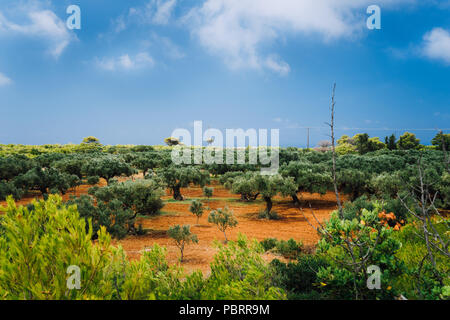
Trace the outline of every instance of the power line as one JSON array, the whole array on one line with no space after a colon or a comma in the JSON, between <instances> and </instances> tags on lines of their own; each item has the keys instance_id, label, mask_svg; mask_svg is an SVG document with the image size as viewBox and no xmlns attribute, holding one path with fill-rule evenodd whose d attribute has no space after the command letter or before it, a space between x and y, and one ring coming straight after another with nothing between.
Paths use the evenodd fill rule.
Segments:
<instances>
[{"instance_id":1,"label":"power line","mask_svg":"<svg viewBox=\"0 0 450 320\"><path fill-rule=\"evenodd\" d=\"M351 127L344 127L340 128L335 128L335 130L349 131L352 130L365 130L370 131L368 130L379 131L442 131L449 131L450 129L450 128L384 128L371 128ZM308 129L308 133L310 129L325 129L329 130L329 128L327 127L297 127L300 129Z\"/></svg>"}]
</instances>

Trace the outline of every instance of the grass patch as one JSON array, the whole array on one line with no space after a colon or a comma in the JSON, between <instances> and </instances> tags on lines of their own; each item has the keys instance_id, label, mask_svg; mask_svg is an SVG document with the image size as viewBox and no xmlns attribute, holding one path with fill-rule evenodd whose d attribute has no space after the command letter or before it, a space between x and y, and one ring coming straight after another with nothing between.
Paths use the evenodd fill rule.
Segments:
<instances>
[{"instance_id":1,"label":"grass patch","mask_svg":"<svg viewBox=\"0 0 450 320\"><path fill-rule=\"evenodd\" d=\"M137 218L150 220L153 219L157 218L161 216L175 216L179 215L179 213L174 211L160 211L159 214L153 215L142 215L138 214L137 217Z\"/></svg>"},{"instance_id":2,"label":"grass patch","mask_svg":"<svg viewBox=\"0 0 450 320\"><path fill-rule=\"evenodd\" d=\"M281 217L277 212L272 210L270 213L269 213L265 210L258 213L258 218L261 219L278 220L282 219L281 218Z\"/></svg>"}]
</instances>

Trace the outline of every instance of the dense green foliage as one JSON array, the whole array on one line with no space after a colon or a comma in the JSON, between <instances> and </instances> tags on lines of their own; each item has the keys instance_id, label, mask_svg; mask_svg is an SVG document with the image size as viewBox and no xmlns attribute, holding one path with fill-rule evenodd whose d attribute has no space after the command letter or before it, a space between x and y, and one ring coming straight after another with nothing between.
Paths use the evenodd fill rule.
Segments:
<instances>
[{"instance_id":1,"label":"dense green foliage","mask_svg":"<svg viewBox=\"0 0 450 320\"><path fill-rule=\"evenodd\" d=\"M269 218L274 217L272 211L272 198L278 194L285 196L291 196L295 194L297 190L297 188L293 177L284 177L281 175L263 175L252 172L248 172L246 173L230 174L225 183L226 187L230 188L233 193L241 194L241 199L247 201L255 200L260 195L266 203L266 208L263 213L263 216Z\"/></svg>"},{"instance_id":2,"label":"dense green foliage","mask_svg":"<svg viewBox=\"0 0 450 320\"><path fill-rule=\"evenodd\" d=\"M401 248L401 243L391 237L393 230L380 224L378 214L382 211L380 204L376 203L373 211L363 209L360 215L352 219L340 219L335 211L322 232L322 237L318 245L318 252L328 260L330 266L320 269L317 276L319 281L324 284L325 293L335 299L373 299L377 298L386 299L392 299L399 293L394 289L388 289L394 278L399 276L403 270L402 262L395 259L395 253ZM372 265L378 266L381 270L381 290L370 290L366 284L368 267Z\"/></svg>"},{"instance_id":3,"label":"dense green foliage","mask_svg":"<svg viewBox=\"0 0 450 320\"><path fill-rule=\"evenodd\" d=\"M87 219L91 219L94 232L94 236L101 226L105 226L107 230L112 236L120 239L124 237L128 234L139 234L144 233L140 226L136 228L135 221L137 215L156 215L164 205L161 199L164 191L161 185L156 180L139 180L137 181L128 181L120 183L114 183L102 188L94 187L89 190L89 194L70 200L68 204L76 204L81 217Z\"/></svg>"},{"instance_id":4,"label":"dense green foliage","mask_svg":"<svg viewBox=\"0 0 450 320\"><path fill-rule=\"evenodd\" d=\"M272 210L273 198L278 195L292 197L296 207L307 205L301 196L304 192L324 194L333 190L331 152L281 148L279 174L268 176L259 174L260 165L234 164L172 165L171 147L129 146L104 146L94 137L88 137L79 145L18 146L14 145L0 145L0 199L10 198L4 215L0 216L0 298L7 299L285 299L397 299L401 296L411 299L450 299L449 257L436 251L436 269L425 259L427 248L421 234L421 224L413 218L404 205L413 210L420 210L420 206L405 195L420 198L418 164L420 158L423 179L431 195L435 196L436 209L450 209L450 174L444 149L448 150L448 134L438 134L432 141L433 146L423 147L413 134L405 133L398 140L392 135L382 142L365 134L341 137L338 142L336 165L338 191L349 195L350 201L344 203L341 217L335 211L319 230L320 240L309 255L299 241L268 238L259 243L241 238L226 245L219 244L209 277L203 277L199 271L186 275L179 266L168 265L165 248L155 246L145 250L138 261L129 261L122 250L110 245L111 237L118 238L146 233L141 226L136 226L137 216L158 215L164 204L165 189L169 187L175 200L182 200L181 187L200 186L209 204L214 189L207 187L211 175L232 192L241 195L240 201L264 201L266 206L260 217L277 218L277 213ZM227 229L237 226L237 220L228 208L212 210L207 221L216 224L227 240ZM182 259L185 243L198 241L187 226L172 226L167 233L180 249ZM81 268L81 290L67 290L67 269L72 264ZM55 193L63 194L81 184L93 185L88 195L73 198L65 203ZM366 282L370 274L368 268L374 265L381 269L381 290L369 290ZM448 245L449 227L448 219L435 216L430 226L437 229ZM12 199L43 194L45 200L35 201L26 208L16 207ZM190 202L190 211L199 217L206 211L199 199ZM288 263L275 260L268 264L260 257L265 250L280 256ZM249 160L248 147L244 159ZM126 182L117 181L130 176Z\"/></svg>"},{"instance_id":5,"label":"dense green foliage","mask_svg":"<svg viewBox=\"0 0 450 320\"><path fill-rule=\"evenodd\" d=\"M36 167L18 176L14 180L14 186L23 190L39 190L43 196L49 193L60 193L64 194L71 188L79 185L80 181L76 175L60 172L59 170L52 168L44 168Z\"/></svg>"},{"instance_id":6,"label":"dense green foliage","mask_svg":"<svg viewBox=\"0 0 450 320\"><path fill-rule=\"evenodd\" d=\"M183 200L183 197L181 193L181 188L186 187L191 183L202 187L210 181L209 173L201 170L195 167L186 167L171 166L159 169L157 173L171 190L172 190L173 194L173 198L176 200Z\"/></svg>"},{"instance_id":7,"label":"dense green foliage","mask_svg":"<svg viewBox=\"0 0 450 320\"><path fill-rule=\"evenodd\" d=\"M271 280L273 276L272 269L260 256L262 250L258 244L240 237L237 242L229 242L227 246L218 245L218 251L211 265L211 275L205 278L199 271L186 275L179 266L167 264L166 250L156 245L142 253L141 259L134 261L128 260L120 247L116 248L111 245L111 238L104 228L99 229L96 243L91 241L93 230L84 218L80 218L75 206L66 206L59 196L51 195L48 200L34 201L32 210L22 207L17 207L12 199L8 199L8 206L1 221L0 244L0 298L5 299L119 299L286 299L283 289L275 287ZM71 277L77 274L72 272L71 266L79 268L80 273L79 290L76 286L77 281ZM76 284L70 289L67 284Z\"/></svg>"},{"instance_id":8,"label":"dense green foliage","mask_svg":"<svg viewBox=\"0 0 450 320\"><path fill-rule=\"evenodd\" d=\"M302 251L303 244L292 239L286 240L288 241L282 240L278 240L274 238L267 238L260 242L263 247L265 251L270 251L280 255L288 259L294 259L298 257Z\"/></svg>"}]
</instances>

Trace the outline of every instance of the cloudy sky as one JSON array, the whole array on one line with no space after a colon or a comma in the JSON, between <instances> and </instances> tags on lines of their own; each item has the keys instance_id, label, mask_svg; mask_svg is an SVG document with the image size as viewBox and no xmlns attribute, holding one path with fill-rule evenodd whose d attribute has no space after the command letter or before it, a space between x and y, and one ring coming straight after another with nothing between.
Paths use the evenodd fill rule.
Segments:
<instances>
[{"instance_id":1,"label":"cloudy sky","mask_svg":"<svg viewBox=\"0 0 450 320\"><path fill-rule=\"evenodd\" d=\"M338 135L367 132L372 136L383 136L408 130L416 133L423 143L428 143L439 128L450 128L450 0L157 0L132 0L122 1L100 0L1 0L0 5L0 143L34 144L80 142L83 136L95 135L105 144L159 144L176 128L192 129L193 120L202 120L204 129L211 128L279 128L281 145L302 146L306 144L306 127L311 127L311 145L328 138L324 122L328 121L330 96L333 82L337 82L337 119ZM369 30L366 25L368 5L378 5L381 9L381 30ZM71 30L66 27L67 9L72 4L81 8L81 30Z\"/></svg>"}]
</instances>

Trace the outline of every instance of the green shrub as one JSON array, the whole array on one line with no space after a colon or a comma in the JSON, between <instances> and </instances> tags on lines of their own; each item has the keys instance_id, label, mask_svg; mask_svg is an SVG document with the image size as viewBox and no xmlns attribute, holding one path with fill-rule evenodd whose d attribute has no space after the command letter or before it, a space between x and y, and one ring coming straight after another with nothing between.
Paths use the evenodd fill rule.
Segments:
<instances>
[{"instance_id":1,"label":"green shrub","mask_svg":"<svg viewBox=\"0 0 450 320\"><path fill-rule=\"evenodd\" d=\"M207 281L207 285L204 298L216 300L223 299L241 299L245 300L252 299L285 299L286 295L283 289L273 286L274 270L261 258L262 248L256 240L251 242L240 234L237 241L230 241L226 246L218 243L219 252L215 255L214 260L211 264L211 274Z\"/></svg>"},{"instance_id":2,"label":"green shrub","mask_svg":"<svg viewBox=\"0 0 450 320\"><path fill-rule=\"evenodd\" d=\"M297 258L300 254L302 250L303 245L301 241L297 242L293 239L286 240L278 240L274 238L267 238L260 242L265 251L269 251L270 250L284 257L289 259L293 259Z\"/></svg>"},{"instance_id":3,"label":"green shrub","mask_svg":"<svg viewBox=\"0 0 450 320\"><path fill-rule=\"evenodd\" d=\"M283 256L284 257L290 259L294 259L301 253L303 245L301 241L297 242L293 239L286 240L288 241L281 240L277 243L276 250L276 252Z\"/></svg>"},{"instance_id":4,"label":"green shrub","mask_svg":"<svg viewBox=\"0 0 450 320\"><path fill-rule=\"evenodd\" d=\"M318 253L324 255L330 265L326 268L321 268L318 273L318 279L324 286L324 290L331 299L394 299L399 293L398 289L392 285L395 278L404 272L404 265L395 255L401 246L400 242L392 237L393 229L382 226L379 222L378 214L382 211L381 203L373 202L374 210L363 209L360 216L351 220L339 218L338 213L333 211L331 218L325 225L325 230L321 231L322 236L318 246ZM366 272L371 265L379 266L381 273L381 290L370 290L367 286L368 276Z\"/></svg>"},{"instance_id":5,"label":"green shrub","mask_svg":"<svg viewBox=\"0 0 450 320\"><path fill-rule=\"evenodd\" d=\"M12 198L8 198L8 207L2 209L5 213L2 224L4 229L3 234L0 238L0 296L4 299L108 299L113 297L113 287L109 280L112 265L119 256L120 250L116 249L110 245L111 238L103 227L99 230L97 243L92 242L92 226L86 227L86 221L80 218L75 206L66 207L63 203L61 197L50 195L47 201L34 201L32 212L21 206L17 208ZM68 277L67 268L72 265L78 266L81 271L81 290L68 290L66 281Z\"/></svg>"},{"instance_id":6,"label":"green shrub","mask_svg":"<svg viewBox=\"0 0 450 320\"><path fill-rule=\"evenodd\" d=\"M205 282L201 273L197 271L188 276L184 275L182 268L177 265L169 265L167 258L167 249L156 244L151 247L146 249L139 260L130 262L123 265L119 265L114 271L115 276L114 281L116 289L116 294L115 299L132 300L170 300L175 299L179 300L194 299L202 299L202 291L205 285Z\"/></svg>"},{"instance_id":7,"label":"green shrub","mask_svg":"<svg viewBox=\"0 0 450 320\"><path fill-rule=\"evenodd\" d=\"M350 220L355 219L353 218L359 219L362 213L363 209L370 211L374 210L375 206L373 201L369 200L369 198L365 195L358 198L352 202L346 202L343 209L344 217L345 219ZM405 221L407 220L408 210L406 209L398 198L393 199L388 197L385 197L380 200L382 208L386 213L392 212L394 213L398 221L404 220Z\"/></svg>"},{"instance_id":8,"label":"green shrub","mask_svg":"<svg viewBox=\"0 0 450 320\"><path fill-rule=\"evenodd\" d=\"M121 183L114 183L102 188L96 187L89 189L89 194L93 196L98 200L106 203L114 199L121 201L123 204L125 209L131 209L135 214L148 215L156 215L164 205L161 199L165 192L159 181L151 179L142 179L134 181L129 180Z\"/></svg>"},{"instance_id":9,"label":"green shrub","mask_svg":"<svg viewBox=\"0 0 450 320\"><path fill-rule=\"evenodd\" d=\"M211 275L205 279L199 270L187 276L178 265L169 265L166 257L167 250L157 245L144 250L139 260L129 261L122 249L111 246L111 239L104 226L99 229L97 242L91 241L93 229L78 213L76 207L64 204L60 196L50 195L48 200L34 201L29 209L22 206L17 208L11 196L8 200L8 207L1 210L6 212L1 218L0 239L0 296L4 299L138 299L209 299L284 299L286 296L283 290L272 285L273 270L261 257L262 250L256 241L250 242L241 236L237 242L231 242L226 246L218 244L219 249L211 265ZM81 274L80 289L69 290L67 286L68 275L67 270L69 266L79 266Z\"/></svg>"},{"instance_id":10,"label":"green shrub","mask_svg":"<svg viewBox=\"0 0 450 320\"><path fill-rule=\"evenodd\" d=\"M448 299L448 292L446 297L446 286L450 286L450 278L447 276L450 274L449 259L445 256L436 252L435 259L438 272L443 275L444 281L443 287L436 279L428 259L424 260L424 264L421 271L421 277L418 276L419 267L423 258L427 255L427 249L424 240L418 235L421 231L413 224L408 224L394 234L394 238L401 242L402 246L395 256L402 261L406 267L406 272L400 276L395 280L395 284L406 298L411 299ZM434 226L439 232L448 230L449 219L445 222L438 223ZM447 238L443 240L448 242L449 238L447 233ZM442 232L444 237L446 233Z\"/></svg>"},{"instance_id":11,"label":"green shrub","mask_svg":"<svg viewBox=\"0 0 450 320\"><path fill-rule=\"evenodd\" d=\"M5 200L10 194L15 200L21 199L25 192L23 189L19 188L16 187L12 182L0 181L0 200Z\"/></svg>"},{"instance_id":12,"label":"green shrub","mask_svg":"<svg viewBox=\"0 0 450 320\"><path fill-rule=\"evenodd\" d=\"M86 181L87 181L87 184L92 185L98 184L100 179L100 177L98 176L89 176Z\"/></svg>"},{"instance_id":13,"label":"green shrub","mask_svg":"<svg viewBox=\"0 0 450 320\"><path fill-rule=\"evenodd\" d=\"M275 271L274 285L282 288L286 290L288 294L288 299L293 300L310 299L314 300L321 299L326 299L326 295L316 276L320 268L326 268L328 265L326 259L319 255L300 255L296 262L283 263L276 259L271 262L271 264Z\"/></svg>"},{"instance_id":14,"label":"green shrub","mask_svg":"<svg viewBox=\"0 0 450 320\"><path fill-rule=\"evenodd\" d=\"M119 199L114 199L108 202L104 202L100 200L96 200L92 197L87 195L83 195L77 198L73 198L66 203L69 205L76 205L81 218L83 218L87 221L91 220L93 231L93 239L96 239L97 232L103 225L113 238L121 239L130 233L138 233L135 229L135 213L130 209L126 209L123 203Z\"/></svg>"},{"instance_id":15,"label":"green shrub","mask_svg":"<svg viewBox=\"0 0 450 320\"><path fill-rule=\"evenodd\" d=\"M276 238L267 238L263 240L260 243L262 246L264 250L264 251L268 251L276 247L277 243L278 242Z\"/></svg>"}]
</instances>

